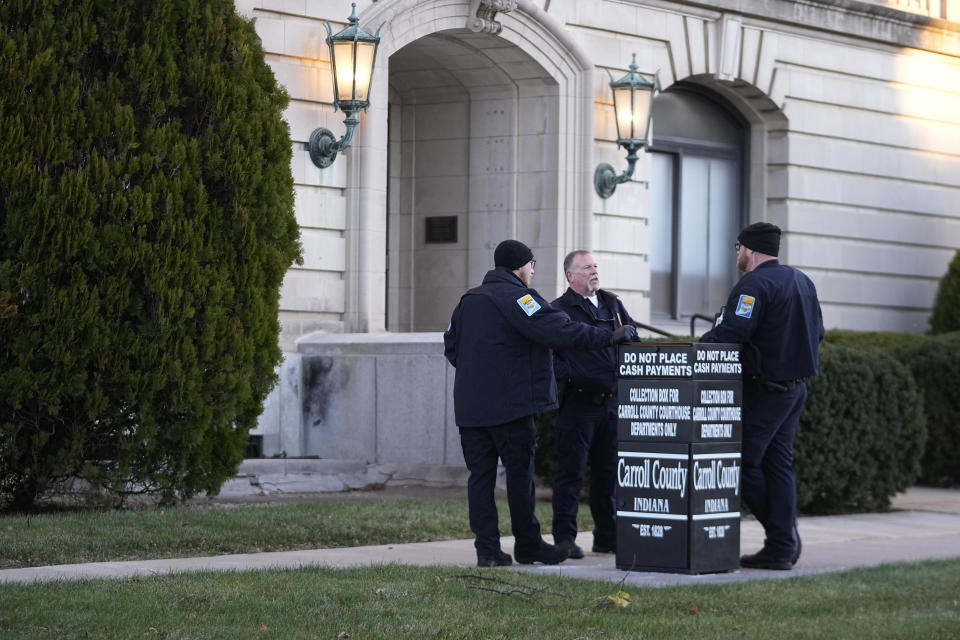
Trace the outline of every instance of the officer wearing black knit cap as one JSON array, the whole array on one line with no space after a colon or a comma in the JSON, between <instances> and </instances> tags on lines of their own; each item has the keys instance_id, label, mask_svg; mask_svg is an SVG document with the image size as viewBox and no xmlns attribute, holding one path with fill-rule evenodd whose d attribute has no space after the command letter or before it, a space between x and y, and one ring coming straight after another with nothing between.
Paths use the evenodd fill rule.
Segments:
<instances>
[{"instance_id":1,"label":"officer wearing black knit cap","mask_svg":"<svg viewBox=\"0 0 960 640\"><path fill-rule=\"evenodd\" d=\"M543 540L535 512L533 470L536 433L533 416L558 406L551 349L574 346L595 349L637 338L636 330L628 324L613 331L572 321L564 312L555 309L530 286L535 263L531 249L517 240L505 240L494 251L495 268L486 273L480 286L466 292L454 310L444 338L446 358L456 369L454 388L455 419L459 428L464 458L469 471L468 496L470 526L474 534L478 566L500 566L512 564L512 557L501 550L497 511L494 499L498 460L502 460L506 475L508 500L515 543L514 552L519 563L559 564L568 554Z\"/></svg>"},{"instance_id":2,"label":"officer wearing black knit cap","mask_svg":"<svg viewBox=\"0 0 960 640\"><path fill-rule=\"evenodd\" d=\"M495 267L504 267L511 270L519 268L529 262L534 261L534 257L532 251L528 246L521 242L516 240L509 239L501 242L496 248L494 254L494 261Z\"/></svg>"},{"instance_id":3,"label":"officer wearing black knit cap","mask_svg":"<svg viewBox=\"0 0 960 640\"><path fill-rule=\"evenodd\" d=\"M760 222L749 225L740 232L736 246L738 269L746 273L734 287L715 327L702 336L701 342L738 343L742 345L743 379L742 498L765 529L765 544L759 552L741 557L741 566L747 568L789 570L798 560L801 548L800 537L796 527L796 488L793 467L793 444L806 396L805 379L818 374L819 344L825 334L815 285L805 274L778 261L781 230L773 224Z\"/></svg>"}]
</instances>

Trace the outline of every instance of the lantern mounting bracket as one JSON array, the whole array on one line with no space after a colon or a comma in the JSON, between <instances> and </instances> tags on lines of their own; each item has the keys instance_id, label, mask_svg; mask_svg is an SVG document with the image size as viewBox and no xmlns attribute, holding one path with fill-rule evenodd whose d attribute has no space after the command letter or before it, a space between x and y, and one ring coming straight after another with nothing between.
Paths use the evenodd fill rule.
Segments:
<instances>
[{"instance_id":1,"label":"lantern mounting bracket","mask_svg":"<svg viewBox=\"0 0 960 640\"><path fill-rule=\"evenodd\" d=\"M367 109L369 105L369 95L382 23L375 34L369 34L360 27L356 9L356 3L352 3L352 10L346 27L336 34L332 33L329 23L324 23L327 33L326 42L330 50L334 94L333 111L342 110L345 115L346 133L338 140L333 132L324 127L318 127L311 134L304 146L314 164L321 169L331 166L338 154L352 145L356 127L359 123L359 112ZM341 61L338 56L343 56L345 52L337 53L337 48L345 45L351 56ZM364 47L368 53L364 55L362 65L357 47ZM372 54L368 51L372 45ZM348 74L347 79L341 76Z\"/></svg>"},{"instance_id":2,"label":"lantern mounting bracket","mask_svg":"<svg viewBox=\"0 0 960 640\"><path fill-rule=\"evenodd\" d=\"M622 146L627 149L628 154L627 158L628 166L618 177L613 166L608 163L601 163L596 168L594 176L594 184L597 194L604 199L608 198L615 192L616 186L630 180L634 172L635 166L638 159L638 151L643 148L643 144L627 144ZM643 185L647 186L645 180Z\"/></svg>"},{"instance_id":3,"label":"lantern mounting bracket","mask_svg":"<svg viewBox=\"0 0 960 640\"><path fill-rule=\"evenodd\" d=\"M313 163L321 169L329 167L334 161L340 151L351 146L355 129L359 121L356 112L348 112L345 121L347 128L345 135L338 141L332 131L324 127L320 127L314 130L305 146Z\"/></svg>"}]
</instances>

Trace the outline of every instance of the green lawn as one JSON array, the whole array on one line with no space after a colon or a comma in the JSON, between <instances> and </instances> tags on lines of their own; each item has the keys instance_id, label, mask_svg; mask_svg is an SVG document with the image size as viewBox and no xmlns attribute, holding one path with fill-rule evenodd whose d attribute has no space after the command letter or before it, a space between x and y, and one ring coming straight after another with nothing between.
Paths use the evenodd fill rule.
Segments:
<instances>
[{"instance_id":1,"label":"green lawn","mask_svg":"<svg viewBox=\"0 0 960 640\"><path fill-rule=\"evenodd\" d=\"M631 604L624 608L604 604L618 588L617 584L498 570L387 566L341 570L312 568L302 570L213 573L25 585L0 585L0 638L115 638L240 639L244 638L333 639L342 638L392 640L400 638L525 639L698 638L763 638L953 640L960 636L960 560L898 565L823 576L669 588L623 588L631 595Z\"/></svg>"},{"instance_id":2,"label":"green lawn","mask_svg":"<svg viewBox=\"0 0 960 640\"><path fill-rule=\"evenodd\" d=\"M166 558L413 542L470 538L466 498L459 499L375 499L341 502L325 500L308 503L265 506L248 505L228 507L182 507L120 511L97 511L68 512L28 516L0 515L0 569L97 561ZM549 503L539 502L536 510L545 532L549 533L552 510ZM509 514L505 501L498 501L502 532L509 536ZM580 529L589 530L593 527L588 508L583 508L580 519Z\"/></svg>"},{"instance_id":3,"label":"green lawn","mask_svg":"<svg viewBox=\"0 0 960 640\"><path fill-rule=\"evenodd\" d=\"M629 607L616 607L608 597L620 589L617 584L500 570L382 566L341 570L324 568L172 575L109 580L0 585L0 638L180 638L352 638L356 639L439 638L487 639L716 638L851 638L960 639L960 560L923 564L905 564L833 575L670 588L623 587L631 596ZM407 542L470 537L465 499L371 499L347 502L322 501L291 505L177 508L0 516L0 568L49 564ZM538 503L538 516L549 531L550 504ZM499 502L502 530L510 531L506 504ZM588 508L581 509L581 529L590 529Z\"/></svg>"}]
</instances>

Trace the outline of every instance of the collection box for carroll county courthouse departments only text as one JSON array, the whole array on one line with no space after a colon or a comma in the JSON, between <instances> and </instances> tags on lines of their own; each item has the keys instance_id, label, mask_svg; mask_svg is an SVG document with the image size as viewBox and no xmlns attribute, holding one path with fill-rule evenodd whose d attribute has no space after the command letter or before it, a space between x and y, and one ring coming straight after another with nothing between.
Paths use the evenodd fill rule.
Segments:
<instances>
[{"instance_id":1,"label":"collection box for carroll county courthouse departments only text","mask_svg":"<svg viewBox=\"0 0 960 640\"><path fill-rule=\"evenodd\" d=\"M741 384L739 380L707 380L671 378L667 379L619 379L618 384L618 441L727 442L741 442Z\"/></svg>"},{"instance_id":2,"label":"collection box for carroll county courthouse departments only text","mask_svg":"<svg viewBox=\"0 0 960 640\"><path fill-rule=\"evenodd\" d=\"M699 573L733 570L739 567L740 511L740 454L742 389L739 344L668 344L648 343L621 345L618 356L618 459L617 518L618 540L616 562L618 569Z\"/></svg>"}]
</instances>

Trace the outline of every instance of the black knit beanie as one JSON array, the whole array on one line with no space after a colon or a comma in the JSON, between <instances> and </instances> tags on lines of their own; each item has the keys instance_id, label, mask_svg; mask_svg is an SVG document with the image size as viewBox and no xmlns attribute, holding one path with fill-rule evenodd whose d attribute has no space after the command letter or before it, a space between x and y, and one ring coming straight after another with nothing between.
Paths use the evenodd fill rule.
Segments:
<instances>
[{"instance_id":1,"label":"black knit beanie","mask_svg":"<svg viewBox=\"0 0 960 640\"><path fill-rule=\"evenodd\" d=\"M522 242L510 239L502 241L496 248L494 254L495 267L505 267L511 270L516 270L533 260L533 254L530 248Z\"/></svg>"},{"instance_id":2,"label":"black knit beanie","mask_svg":"<svg viewBox=\"0 0 960 640\"><path fill-rule=\"evenodd\" d=\"M776 257L779 253L781 234L781 229L775 225L765 222L757 222L746 227L738 234L738 241L744 246L760 253Z\"/></svg>"}]
</instances>

